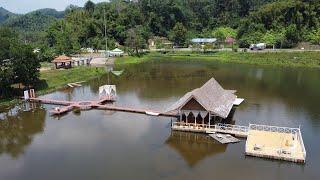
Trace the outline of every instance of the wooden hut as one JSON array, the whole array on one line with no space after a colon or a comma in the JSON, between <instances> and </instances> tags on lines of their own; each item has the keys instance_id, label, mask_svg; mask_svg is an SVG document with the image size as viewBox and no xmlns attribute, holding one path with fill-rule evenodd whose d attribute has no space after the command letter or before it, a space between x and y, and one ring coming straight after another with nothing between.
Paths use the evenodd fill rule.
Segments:
<instances>
[{"instance_id":1,"label":"wooden hut","mask_svg":"<svg viewBox=\"0 0 320 180\"><path fill-rule=\"evenodd\" d=\"M212 125L223 122L225 120L232 120L235 108L233 108L235 104L239 105L242 101L239 103L236 95L233 93L237 92L233 90L227 90L223 89L219 83L213 78L212 78L202 86L186 94L168 109L167 112L172 112L176 113L180 116L175 124L180 126L182 130L185 129L184 126L191 127L189 126L196 127L197 130L202 129L208 128Z\"/></svg>"},{"instance_id":2,"label":"wooden hut","mask_svg":"<svg viewBox=\"0 0 320 180\"><path fill-rule=\"evenodd\" d=\"M57 57L51 62L55 64L56 69L58 69L62 68L67 69L72 68L72 62L73 62L72 58L64 55L62 55Z\"/></svg>"}]
</instances>

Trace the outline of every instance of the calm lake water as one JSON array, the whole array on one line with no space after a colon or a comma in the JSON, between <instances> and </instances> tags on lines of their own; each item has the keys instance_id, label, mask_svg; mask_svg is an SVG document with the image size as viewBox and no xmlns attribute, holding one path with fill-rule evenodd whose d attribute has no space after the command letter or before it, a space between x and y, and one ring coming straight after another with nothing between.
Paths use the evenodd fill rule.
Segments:
<instances>
[{"instance_id":1,"label":"calm lake water","mask_svg":"<svg viewBox=\"0 0 320 180\"><path fill-rule=\"evenodd\" d=\"M307 154L307 161L305 165L288 162L248 157L244 156L245 146L245 140L238 144L224 145L216 143L205 135L170 131L170 118L162 117L152 117L144 115L94 110L82 112L78 114L72 112L59 118L50 116L46 109L38 107L28 113L17 109L10 110L2 109L0 125L0 180L40 180L75 179L79 180L98 179L199 179L301 179L320 179L320 139L320 80L320 69L301 69L266 67L234 64L220 64L200 62L177 61L171 62L155 60L141 65L134 65L123 67L125 71L121 77L112 77L112 82L117 85L118 99L117 104L129 106L164 110L187 92L200 86L213 76L226 89L236 89L239 97L245 98L245 102L237 109L234 119L236 124L245 125L252 123L293 127L301 127ZM98 87L107 83L107 76L89 82L81 88L60 90L44 97L62 100L87 100L98 99ZM47 110L54 107L49 105L43 105Z\"/></svg>"}]
</instances>

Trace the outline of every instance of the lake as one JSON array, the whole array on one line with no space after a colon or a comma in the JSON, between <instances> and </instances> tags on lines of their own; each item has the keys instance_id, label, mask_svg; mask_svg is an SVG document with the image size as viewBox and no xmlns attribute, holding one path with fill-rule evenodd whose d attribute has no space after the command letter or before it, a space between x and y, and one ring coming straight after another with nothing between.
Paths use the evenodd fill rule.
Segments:
<instances>
[{"instance_id":1,"label":"lake","mask_svg":"<svg viewBox=\"0 0 320 180\"><path fill-rule=\"evenodd\" d=\"M224 145L217 143L203 134L172 132L170 128L171 117L154 117L136 114L95 110L85 111L78 113L72 112L60 117L52 117L47 110L55 107L50 105L37 105L32 111L24 112L21 104L13 109L3 109L0 115L0 179L9 180L40 180L75 179L79 180L96 179L209 179L215 178L236 179L320 179L320 145L318 137L320 137L320 69L266 67L236 64L222 64L210 62L192 61L161 61L156 59L143 64L124 66L117 69L125 69L123 76L117 77L111 75L111 80L117 87L118 99L117 104L127 106L164 110L187 92L200 86L213 76L225 89L236 89L238 97L244 98L245 102L238 108L234 116L235 123L241 125L249 125L249 123L293 127L301 127L303 137L307 152L306 164L300 164L245 156L245 139L236 144ZM62 100L93 100L98 99L98 87L107 83L107 75L88 82L84 86L73 89L64 89L44 96L44 97Z\"/></svg>"}]
</instances>

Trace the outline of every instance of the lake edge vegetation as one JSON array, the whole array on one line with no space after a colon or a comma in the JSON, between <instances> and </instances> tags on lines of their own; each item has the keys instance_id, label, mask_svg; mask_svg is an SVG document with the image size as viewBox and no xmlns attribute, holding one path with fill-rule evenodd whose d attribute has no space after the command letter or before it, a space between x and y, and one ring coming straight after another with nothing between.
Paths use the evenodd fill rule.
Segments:
<instances>
[{"instance_id":1,"label":"lake edge vegetation","mask_svg":"<svg viewBox=\"0 0 320 180\"><path fill-rule=\"evenodd\" d=\"M316 68L320 68L320 52L314 51L292 52L256 52L252 53L244 52L228 52L217 52L205 54L197 52L183 52L169 53L153 52L145 54L140 57L134 56L120 57L115 61L116 65L132 64L136 64L145 62L149 60L184 60L193 61L191 60L200 61L216 62L227 63L236 63L243 64L262 65L274 66L289 67L301 67Z\"/></svg>"},{"instance_id":2,"label":"lake edge vegetation","mask_svg":"<svg viewBox=\"0 0 320 180\"><path fill-rule=\"evenodd\" d=\"M33 87L37 89L36 95L43 95L60 89L66 87L67 84L70 83L82 81L88 81L92 79L97 78L106 74L107 73L103 67L95 67L79 66L81 67L77 67L67 70L53 70L41 71L40 74L38 84ZM18 101L13 97L15 96L9 96L11 97L5 98L0 100L0 106L6 106L11 105L16 103Z\"/></svg>"}]
</instances>

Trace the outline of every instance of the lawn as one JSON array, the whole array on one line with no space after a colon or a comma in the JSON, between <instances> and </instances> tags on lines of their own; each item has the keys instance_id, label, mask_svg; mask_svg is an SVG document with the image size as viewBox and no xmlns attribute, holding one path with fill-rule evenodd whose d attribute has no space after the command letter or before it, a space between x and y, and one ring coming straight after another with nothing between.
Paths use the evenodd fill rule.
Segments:
<instances>
[{"instance_id":1,"label":"lawn","mask_svg":"<svg viewBox=\"0 0 320 180\"><path fill-rule=\"evenodd\" d=\"M261 65L272 65L276 66L297 67L320 67L320 52L310 52L306 51L304 52L259 52L255 53L241 52L216 52L210 53L188 52L170 52L165 54L156 52L151 53L144 55L140 57L134 57L130 56L118 58L116 61L116 65L127 64L135 64L144 62L148 60L154 59L176 60L197 60L214 61L226 63L239 63Z\"/></svg>"}]
</instances>

